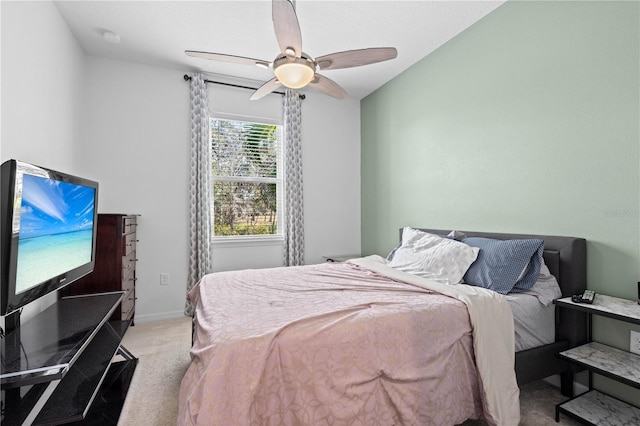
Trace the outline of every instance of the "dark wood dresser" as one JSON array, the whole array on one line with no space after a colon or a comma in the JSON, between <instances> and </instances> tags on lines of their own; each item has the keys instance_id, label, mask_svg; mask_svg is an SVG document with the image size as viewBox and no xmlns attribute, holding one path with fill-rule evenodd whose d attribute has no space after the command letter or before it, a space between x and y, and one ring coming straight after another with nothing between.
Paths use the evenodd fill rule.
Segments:
<instances>
[{"instance_id":1,"label":"dark wood dresser","mask_svg":"<svg viewBox=\"0 0 640 426\"><path fill-rule=\"evenodd\" d=\"M66 287L62 291L63 296L85 294L102 293L112 291L126 291L125 295L120 305L112 316L112 320L134 320L136 294L135 290L136 276L136 244L138 240L136 231L138 215L128 214L98 214L97 233L96 260L94 271Z\"/></svg>"}]
</instances>

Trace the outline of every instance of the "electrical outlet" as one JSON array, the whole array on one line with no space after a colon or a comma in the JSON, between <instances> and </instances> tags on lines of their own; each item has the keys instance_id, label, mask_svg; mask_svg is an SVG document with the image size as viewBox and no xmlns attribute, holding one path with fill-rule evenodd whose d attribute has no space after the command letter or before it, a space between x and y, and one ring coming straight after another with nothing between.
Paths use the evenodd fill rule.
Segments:
<instances>
[{"instance_id":1,"label":"electrical outlet","mask_svg":"<svg viewBox=\"0 0 640 426\"><path fill-rule=\"evenodd\" d=\"M630 352L640 355L640 332L638 332L631 330L630 333Z\"/></svg>"},{"instance_id":2,"label":"electrical outlet","mask_svg":"<svg viewBox=\"0 0 640 426\"><path fill-rule=\"evenodd\" d=\"M160 276L160 285L169 285L169 273L161 273Z\"/></svg>"}]
</instances>

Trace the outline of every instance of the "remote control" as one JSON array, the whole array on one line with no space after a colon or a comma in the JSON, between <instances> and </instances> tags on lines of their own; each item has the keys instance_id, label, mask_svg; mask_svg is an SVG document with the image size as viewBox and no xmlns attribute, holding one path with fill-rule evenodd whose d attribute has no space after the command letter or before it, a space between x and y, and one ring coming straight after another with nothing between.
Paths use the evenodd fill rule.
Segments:
<instances>
[{"instance_id":1,"label":"remote control","mask_svg":"<svg viewBox=\"0 0 640 426\"><path fill-rule=\"evenodd\" d=\"M578 294L571 296L571 298L572 302L577 303L583 303L592 304L595 298L595 292L592 290L587 290L582 294Z\"/></svg>"},{"instance_id":2,"label":"remote control","mask_svg":"<svg viewBox=\"0 0 640 426\"><path fill-rule=\"evenodd\" d=\"M585 290L581 298L582 299L581 302L583 303L592 304L594 300L595 296L595 292L592 290Z\"/></svg>"}]
</instances>

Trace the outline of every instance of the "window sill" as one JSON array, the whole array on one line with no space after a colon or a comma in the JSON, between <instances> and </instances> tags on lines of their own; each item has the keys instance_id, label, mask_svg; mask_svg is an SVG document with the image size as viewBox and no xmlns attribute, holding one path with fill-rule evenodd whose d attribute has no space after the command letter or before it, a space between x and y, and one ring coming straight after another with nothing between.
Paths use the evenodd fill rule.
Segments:
<instances>
[{"instance_id":1,"label":"window sill","mask_svg":"<svg viewBox=\"0 0 640 426\"><path fill-rule=\"evenodd\" d=\"M234 247L249 246L253 247L258 246L275 246L284 244L284 236L270 236L268 237L214 237L212 243L214 247Z\"/></svg>"}]
</instances>

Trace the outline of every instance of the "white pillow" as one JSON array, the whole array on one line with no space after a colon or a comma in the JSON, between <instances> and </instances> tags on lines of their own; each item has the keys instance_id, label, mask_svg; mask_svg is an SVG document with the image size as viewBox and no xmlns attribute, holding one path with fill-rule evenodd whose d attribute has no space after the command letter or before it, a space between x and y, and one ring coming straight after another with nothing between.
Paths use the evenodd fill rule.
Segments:
<instances>
[{"instance_id":1,"label":"white pillow","mask_svg":"<svg viewBox=\"0 0 640 426\"><path fill-rule=\"evenodd\" d=\"M389 264L393 268L445 284L456 284L460 282L470 265L476 260L479 249L454 240L414 229L409 227L404 227L402 237L402 244L395 252Z\"/></svg>"}]
</instances>

